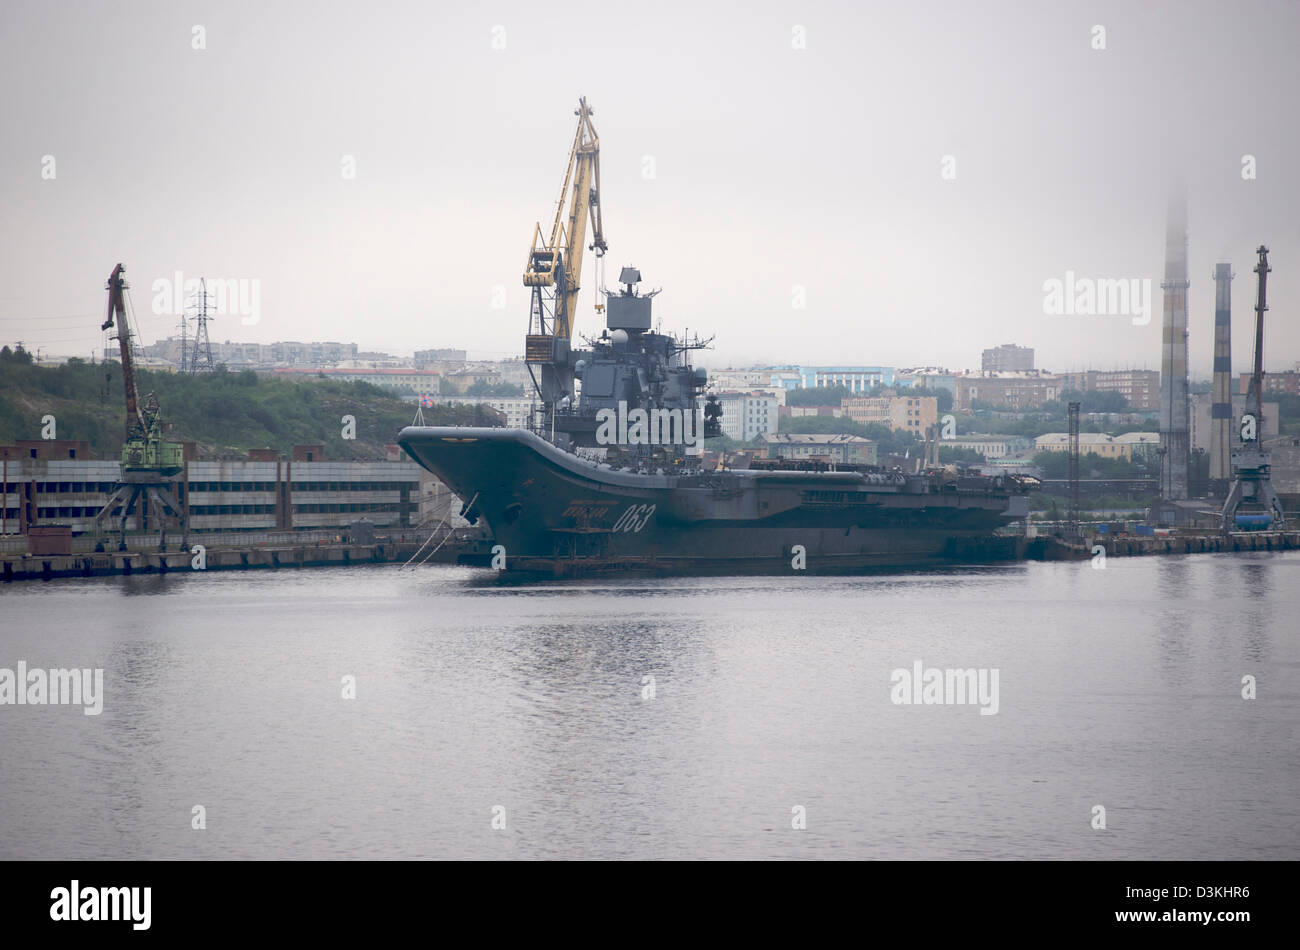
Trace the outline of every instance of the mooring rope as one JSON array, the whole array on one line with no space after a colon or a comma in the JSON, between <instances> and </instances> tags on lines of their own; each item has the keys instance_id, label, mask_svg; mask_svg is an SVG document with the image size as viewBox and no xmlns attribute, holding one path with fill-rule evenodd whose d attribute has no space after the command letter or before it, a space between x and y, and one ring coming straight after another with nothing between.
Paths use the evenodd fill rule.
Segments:
<instances>
[{"instance_id":1,"label":"mooring rope","mask_svg":"<svg viewBox=\"0 0 1300 950\"><path fill-rule=\"evenodd\" d=\"M442 520L435 528L429 537L402 567L403 570L416 559L433 538L437 535L439 528L446 524L451 514L451 506L449 502L447 511ZM442 539L416 567L422 565L437 552L454 531L449 530ZM479 494L476 491L469 504L464 507L463 512L471 509Z\"/></svg>"},{"instance_id":2,"label":"mooring rope","mask_svg":"<svg viewBox=\"0 0 1300 950\"><path fill-rule=\"evenodd\" d=\"M437 546L430 551L420 562L420 566L427 562L441 547L454 532L450 530L444 536ZM472 508L478 496L477 491L467 506L462 511L468 511ZM450 507L447 512L450 514Z\"/></svg>"},{"instance_id":3,"label":"mooring rope","mask_svg":"<svg viewBox=\"0 0 1300 950\"><path fill-rule=\"evenodd\" d=\"M447 510L442 519L435 527L428 538L420 546L407 562L404 563L400 569L403 569L411 564L415 559L433 539L436 535L438 530L446 521L447 517L450 513L450 501Z\"/></svg>"}]
</instances>

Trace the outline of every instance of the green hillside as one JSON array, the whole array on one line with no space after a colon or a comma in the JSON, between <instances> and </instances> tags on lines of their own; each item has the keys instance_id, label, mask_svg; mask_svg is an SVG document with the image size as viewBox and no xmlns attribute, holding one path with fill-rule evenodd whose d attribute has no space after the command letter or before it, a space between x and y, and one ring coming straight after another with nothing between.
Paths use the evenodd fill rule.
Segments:
<instances>
[{"instance_id":1,"label":"green hillside","mask_svg":"<svg viewBox=\"0 0 1300 950\"><path fill-rule=\"evenodd\" d=\"M139 393L155 392L172 440L197 442L200 458L238 457L251 448L274 448L287 454L295 444L323 443L328 459L382 459L385 445L394 442L397 432L412 421L415 407L364 381L348 383L318 379L296 381L262 378L252 371L230 372L220 365L215 373L190 376L144 371L137 373ZM124 439L125 409L121 366L116 363L90 363L75 359L58 368L32 365L29 353L0 349L0 443L42 438L42 416L55 415L58 439L87 440L98 458L117 459ZM426 424L501 425L501 416L491 409L471 406L438 406L424 411ZM343 415L355 416L355 440L343 440Z\"/></svg>"}]
</instances>

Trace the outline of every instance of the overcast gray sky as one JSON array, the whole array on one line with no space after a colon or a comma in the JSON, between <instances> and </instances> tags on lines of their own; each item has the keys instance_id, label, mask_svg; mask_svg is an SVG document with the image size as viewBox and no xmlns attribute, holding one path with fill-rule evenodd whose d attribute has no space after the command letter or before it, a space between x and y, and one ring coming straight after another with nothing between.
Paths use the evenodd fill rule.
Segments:
<instances>
[{"instance_id":1,"label":"overcast gray sky","mask_svg":"<svg viewBox=\"0 0 1300 950\"><path fill-rule=\"evenodd\" d=\"M341 340L398 353L449 345L486 359L520 354L528 315L521 277L534 223L553 215L581 94L592 103L599 132L609 283L624 262L640 266L665 326L717 334L709 365L757 361L977 367L982 347L1011 341L1034 347L1048 369L1159 367L1161 276L1167 182L1180 171L1189 181L1192 375L1209 375L1215 261L1234 264L1234 364L1244 370L1251 346L1254 246L1272 248L1267 366L1288 369L1300 358L1300 187L1297 182L1300 3L1290 0L1112 3L554 3L8 2L2 30L0 137L0 340L85 355L98 345L106 276L122 260L146 342L174 332L175 318L151 313L151 281L176 273L259 281L260 322L218 319L215 340ZM1045 315L1043 282L1072 272L1088 278L1151 278L1157 299L1150 325L1122 317ZM590 271L586 272L578 330L594 329ZM1257 178L1242 179L1243 155L1254 156ZM343 178L342 156L355 156L356 179ZM203 26L206 49L194 50L194 25ZM494 288L505 287L505 309L493 309Z\"/></svg>"}]
</instances>

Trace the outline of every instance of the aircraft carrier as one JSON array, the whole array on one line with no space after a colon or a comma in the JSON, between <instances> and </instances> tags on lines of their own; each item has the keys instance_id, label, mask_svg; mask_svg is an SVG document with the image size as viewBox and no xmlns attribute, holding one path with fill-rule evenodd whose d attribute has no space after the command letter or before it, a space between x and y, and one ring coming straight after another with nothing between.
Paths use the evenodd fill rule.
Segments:
<instances>
[{"instance_id":1,"label":"aircraft carrier","mask_svg":"<svg viewBox=\"0 0 1300 950\"><path fill-rule=\"evenodd\" d=\"M601 290L605 325L600 336L572 341L584 245L599 261L606 249L600 214L598 143L589 108L583 99L562 197L549 237L537 226L523 281L532 292L526 359L540 403L529 429L407 426L397 440L409 455L440 478L467 503L466 518L485 521L493 539L490 553L465 554L467 560L513 571L577 575L621 570L728 572L834 572L1013 557L1014 539L994 537L995 528L1027 518L1030 478L973 475L936 469L912 473L865 465L804 465L764 459L748 470L711 470L703 465L703 437L720 433L720 406L707 393L707 374L690 363L690 354L708 344L660 332L652 319L653 292L643 293L638 269L623 267L618 291Z\"/></svg>"}]
</instances>

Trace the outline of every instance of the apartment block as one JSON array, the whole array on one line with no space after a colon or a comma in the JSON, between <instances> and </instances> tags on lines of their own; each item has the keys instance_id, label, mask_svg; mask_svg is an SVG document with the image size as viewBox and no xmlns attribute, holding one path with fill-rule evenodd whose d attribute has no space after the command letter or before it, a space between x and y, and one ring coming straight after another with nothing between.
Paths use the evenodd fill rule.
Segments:
<instances>
[{"instance_id":1,"label":"apartment block","mask_svg":"<svg viewBox=\"0 0 1300 950\"><path fill-rule=\"evenodd\" d=\"M1060 374L1061 390L1073 389L1084 392L1115 392L1124 397L1132 408L1140 410L1159 410L1160 378L1158 370L1124 370L1106 371L1088 370L1080 372Z\"/></svg>"},{"instance_id":2,"label":"apartment block","mask_svg":"<svg viewBox=\"0 0 1300 950\"><path fill-rule=\"evenodd\" d=\"M446 348L435 348L426 350L415 351L413 357L416 364L421 364L439 362L465 362L467 358L467 351L462 349Z\"/></svg>"},{"instance_id":3,"label":"apartment block","mask_svg":"<svg viewBox=\"0 0 1300 950\"><path fill-rule=\"evenodd\" d=\"M1293 370L1265 373L1263 377L1263 394L1281 394L1300 395L1300 372ZM1242 373L1239 378L1239 391L1243 394L1248 392L1252 373Z\"/></svg>"},{"instance_id":4,"label":"apartment block","mask_svg":"<svg viewBox=\"0 0 1300 950\"><path fill-rule=\"evenodd\" d=\"M540 402L533 396L513 397L447 395L438 396L437 403L456 405L484 405L501 412L505 417L507 427L526 429L530 428L533 413L540 409Z\"/></svg>"},{"instance_id":5,"label":"apartment block","mask_svg":"<svg viewBox=\"0 0 1300 950\"><path fill-rule=\"evenodd\" d=\"M982 350L981 369L985 372L1021 372L1034 370L1034 352L1033 348L1009 344L1006 344Z\"/></svg>"},{"instance_id":6,"label":"apartment block","mask_svg":"<svg viewBox=\"0 0 1300 950\"><path fill-rule=\"evenodd\" d=\"M931 396L884 395L876 397L851 397L841 400L841 407L846 417L860 424L876 423L884 425L894 431L906 431L923 438L928 428L937 424L937 398Z\"/></svg>"},{"instance_id":7,"label":"apartment block","mask_svg":"<svg viewBox=\"0 0 1300 950\"><path fill-rule=\"evenodd\" d=\"M250 368L266 368L285 365L301 365L322 366L358 358L358 347L357 343L323 342L297 342L289 341L266 344L224 341L210 343L214 363L226 363L231 369ZM140 347L142 355L178 364L181 358L182 342L177 336L168 338ZM193 346L192 338L187 345ZM114 359L117 351L113 350Z\"/></svg>"},{"instance_id":8,"label":"apartment block","mask_svg":"<svg viewBox=\"0 0 1300 950\"><path fill-rule=\"evenodd\" d=\"M327 367L320 368L302 367L278 367L271 371L274 378L303 379L323 378L347 382L364 381L386 388L410 390L418 394L439 394L442 375L436 371L407 368L377 368L361 367L349 368Z\"/></svg>"},{"instance_id":9,"label":"apartment block","mask_svg":"<svg viewBox=\"0 0 1300 950\"><path fill-rule=\"evenodd\" d=\"M961 411L970 411L975 401L979 401L1007 409L1027 409L1040 407L1046 402L1058 399L1062 390L1062 385L1058 377L1037 371L1027 372L988 372L957 377L954 407Z\"/></svg>"},{"instance_id":10,"label":"apartment block","mask_svg":"<svg viewBox=\"0 0 1300 950\"><path fill-rule=\"evenodd\" d=\"M766 433L776 433L781 402L777 395L761 391L746 392L723 392L715 394L723 411L721 422L723 434L729 438L739 441L748 441Z\"/></svg>"}]
</instances>

